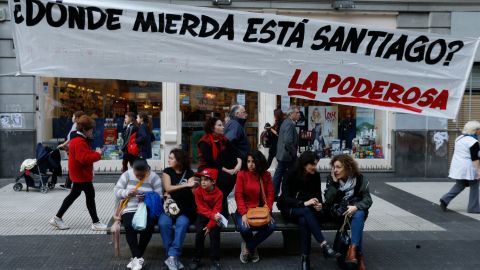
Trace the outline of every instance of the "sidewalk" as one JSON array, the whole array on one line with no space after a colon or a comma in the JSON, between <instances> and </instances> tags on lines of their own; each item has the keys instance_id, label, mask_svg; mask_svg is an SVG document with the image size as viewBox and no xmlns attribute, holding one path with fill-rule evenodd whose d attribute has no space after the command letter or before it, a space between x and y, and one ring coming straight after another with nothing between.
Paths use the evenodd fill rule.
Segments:
<instances>
[{"instance_id":1,"label":"sidewalk","mask_svg":"<svg viewBox=\"0 0 480 270\"><path fill-rule=\"evenodd\" d=\"M447 179L399 178L379 174L370 176L371 184L370 189L374 202L365 228L364 243L365 256L368 269L475 269L480 263L478 256L478 248L480 244L480 215L469 214L465 213L468 197L468 190L459 195L448 208L452 209L444 213L438 207L438 198L450 188L453 183ZM44 195L33 189L28 192L13 192L11 180L0 179L0 199L3 205L0 209L0 269L124 269L130 254L122 236L122 258L113 257L113 248L109 234L90 231L90 222L83 196L69 209L64 218L73 229L66 231L56 231L48 225L48 220L57 210L68 191L56 189ZM261 261L256 264L243 265L238 261L240 237L238 233L222 233L222 263L225 269L299 269L299 256L286 254L282 250L282 238L280 233L276 233L264 243L260 250ZM113 186L117 176L96 176L96 192L97 210L102 221L108 221L113 211ZM160 269L165 258L160 235L154 235L145 257L148 265L145 269ZM317 269L337 269L335 262L322 259L318 244L312 241L314 247L312 253L312 268ZM193 253L193 234L188 234L185 242L184 263L190 259ZM327 240L333 241L334 232L326 232Z\"/></svg>"}]
</instances>

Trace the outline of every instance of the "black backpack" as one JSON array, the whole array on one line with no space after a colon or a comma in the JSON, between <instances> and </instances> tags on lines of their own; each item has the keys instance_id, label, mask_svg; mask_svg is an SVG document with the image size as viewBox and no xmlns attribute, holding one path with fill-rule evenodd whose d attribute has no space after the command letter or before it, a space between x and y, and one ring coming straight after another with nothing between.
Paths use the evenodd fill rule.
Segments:
<instances>
[{"instance_id":1,"label":"black backpack","mask_svg":"<svg viewBox=\"0 0 480 270\"><path fill-rule=\"evenodd\" d=\"M269 130L264 130L261 134L260 139L261 145L266 148L270 148L272 144L272 132Z\"/></svg>"}]
</instances>

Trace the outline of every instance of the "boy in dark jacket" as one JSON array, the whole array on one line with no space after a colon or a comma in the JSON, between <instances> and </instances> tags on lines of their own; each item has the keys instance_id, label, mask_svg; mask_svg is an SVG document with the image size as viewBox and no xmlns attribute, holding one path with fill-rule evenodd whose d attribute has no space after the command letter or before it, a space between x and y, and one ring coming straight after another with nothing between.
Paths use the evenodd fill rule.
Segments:
<instances>
[{"instance_id":1,"label":"boy in dark jacket","mask_svg":"<svg viewBox=\"0 0 480 270\"><path fill-rule=\"evenodd\" d=\"M219 223L221 218L223 194L215 185L218 174L218 170L211 168L206 168L194 175L200 178L201 187L195 190L195 199L197 206L197 213L198 213L196 225L196 238L195 242L196 254L190 265L190 269L197 269L200 265L200 261L203 256L204 248L204 241L207 234L210 236L211 250L211 258L213 262L212 267L214 269L221 269L219 261L220 257L220 226L216 224Z\"/></svg>"}]
</instances>

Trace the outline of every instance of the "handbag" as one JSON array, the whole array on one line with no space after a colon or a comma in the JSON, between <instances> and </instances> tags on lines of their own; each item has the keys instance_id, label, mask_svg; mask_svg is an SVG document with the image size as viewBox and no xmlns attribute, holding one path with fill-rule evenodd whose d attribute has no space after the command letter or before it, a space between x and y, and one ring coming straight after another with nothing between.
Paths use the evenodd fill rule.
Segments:
<instances>
[{"instance_id":1,"label":"handbag","mask_svg":"<svg viewBox=\"0 0 480 270\"><path fill-rule=\"evenodd\" d=\"M267 204L267 202L264 190L262 178L260 176L260 184L264 205L261 207L257 207L248 209L247 214L247 221L250 226L255 227L260 227L266 225L271 222L270 210Z\"/></svg>"},{"instance_id":2,"label":"handbag","mask_svg":"<svg viewBox=\"0 0 480 270\"><path fill-rule=\"evenodd\" d=\"M112 239L114 244L115 256L119 257L120 255L120 233L121 217L123 210L127 205L130 198L128 197L124 199L119 201L116 208L112 218L113 218L114 221L110 229L112 235ZM146 176L137 183L134 189L135 191L142 185L144 181L148 176L147 174ZM127 186L129 180L127 178Z\"/></svg>"},{"instance_id":3,"label":"handbag","mask_svg":"<svg viewBox=\"0 0 480 270\"><path fill-rule=\"evenodd\" d=\"M142 202L138 204L138 206L137 211L136 211L132 220L132 227L137 231L144 231L146 228L147 224L147 220L148 216L146 204L143 202Z\"/></svg>"},{"instance_id":4,"label":"handbag","mask_svg":"<svg viewBox=\"0 0 480 270\"><path fill-rule=\"evenodd\" d=\"M351 236L349 232L350 225L350 221L348 216L346 214L344 220L343 224L339 230L337 231L333 245L333 248L336 252L341 254L341 258L345 258L348 248L351 243ZM347 227L348 224L348 229Z\"/></svg>"},{"instance_id":5,"label":"handbag","mask_svg":"<svg viewBox=\"0 0 480 270\"><path fill-rule=\"evenodd\" d=\"M139 156L140 151L138 146L135 141L136 139L137 131L130 136L130 137L127 144L127 153L133 156Z\"/></svg>"},{"instance_id":6,"label":"handbag","mask_svg":"<svg viewBox=\"0 0 480 270\"><path fill-rule=\"evenodd\" d=\"M166 214L171 217L175 217L180 213L180 209L178 205L174 199L169 195L168 195L164 197L164 206L163 204L165 214ZM183 181L185 177L186 173L186 171L185 171L182 176L179 183L184 185Z\"/></svg>"}]
</instances>

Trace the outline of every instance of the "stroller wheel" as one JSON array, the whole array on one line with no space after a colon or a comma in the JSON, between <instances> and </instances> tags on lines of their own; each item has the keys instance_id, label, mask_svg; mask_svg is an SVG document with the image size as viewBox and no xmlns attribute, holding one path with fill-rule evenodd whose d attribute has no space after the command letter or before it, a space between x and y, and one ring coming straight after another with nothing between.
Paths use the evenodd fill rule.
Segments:
<instances>
[{"instance_id":1,"label":"stroller wheel","mask_svg":"<svg viewBox=\"0 0 480 270\"><path fill-rule=\"evenodd\" d=\"M43 185L40 189L41 193L42 193L46 194L48 191L48 187L44 186Z\"/></svg>"},{"instance_id":2,"label":"stroller wheel","mask_svg":"<svg viewBox=\"0 0 480 270\"><path fill-rule=\"evenodd\" d=\"M47 184L49 190L50 189L51 190L55 188L55 184L50 182L50 183Z\"/></svg>"},{"instance_id":3,"label":"stroller wheel","mask_svg":"<svg viewBox=\"0 0 480 270\"><path fill-rule=\"evenodd\" d=\"M24 186L20 183L15 183L13 187L13 190L19 192L17 191L21 191L23 187Z\"/></svg>"}]
</instances>

